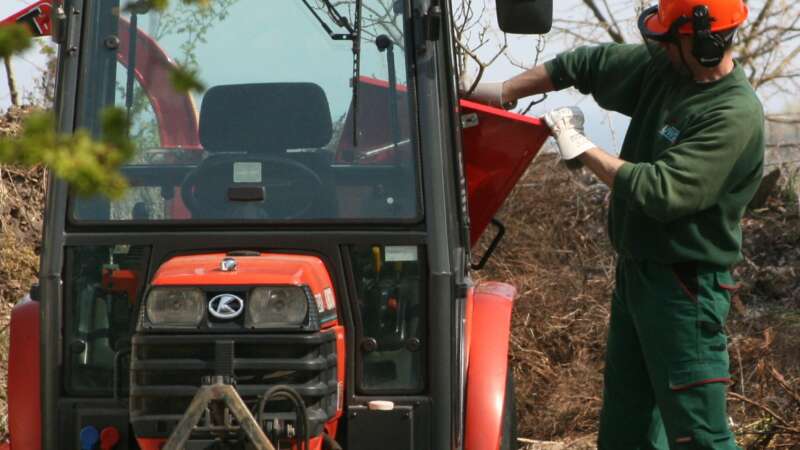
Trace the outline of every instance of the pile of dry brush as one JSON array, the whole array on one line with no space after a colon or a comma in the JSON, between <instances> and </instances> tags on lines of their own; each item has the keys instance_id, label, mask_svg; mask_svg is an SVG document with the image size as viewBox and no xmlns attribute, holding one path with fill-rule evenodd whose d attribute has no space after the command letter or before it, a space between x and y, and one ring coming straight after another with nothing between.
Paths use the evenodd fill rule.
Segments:
<instances>
[{"instance_id":1,"label":"pile of dry brush","mask_svg":"<svg viewBox=\"0 0 800 450\"><path fill-rule=\"evenodd\" d=\"M501 217L509 230L492 261L478 277L509 281L518 288L519 298L515 306L510 352L517 389L520 436L550 441L584 441L596 431L601 392L603 358L608 308L613 278L614 258L605 236L605 217L608 191L582 175L568 172L546 154L533 164L507 202ZM763 207L750 212L745 222L745 261L736 268L736 275L744 285L730 320L732 368L736 381L730 393L730 409L741 443L748 448L787 448L800 445L800 324L800 220L796 200L779 188ZM9 310L34 281L37 265L44 181L43 171L0 166L0 384L0 435L5 435L5 376ZM0 117L0 137L16 134L23 111L12 111Z\"/></svg>"},{"instance_id":2,"label":"pile of dry brush","mask_svg":"<svg viewBox=\"0 0 800 450\"><path fill-rule=\"evenodd\" d=\"M519 435L541 441L566 441L581 449L597 430L597 418L601 402L603 358L615 260L606 236L608 190L584 174L570 173L553 158L545 154L531 166L508 201L500 217L509 232L480 278L506 280L517 286L520 295L515 305L510 353L517 389ZM800 269L800 220L796 192L787 184L796 180L796 176L783 177L761 208L749 211L744 223L746 259L733 272L743 286L731 312L729 323L731 366L735 381L730 391L729 406L738 439L745 448L800 448Z\"/></svg>"},{"instance_id":3,"label":"pile of dry brush","mask_svg":"<svg viewBox=\"0 0 800 450\"><path fill-rule=\"evenodd\" d=\"M10 312L13 304L27 292L34 281L38 270L38 257L44 195L44 169L26 169L0 165L0 439L6 434L7 426L6 403L6 383ZM15 136L21 129L21 120L31 110L13 108L0 117L0 137Z\"/></svg>"}]
</instances>

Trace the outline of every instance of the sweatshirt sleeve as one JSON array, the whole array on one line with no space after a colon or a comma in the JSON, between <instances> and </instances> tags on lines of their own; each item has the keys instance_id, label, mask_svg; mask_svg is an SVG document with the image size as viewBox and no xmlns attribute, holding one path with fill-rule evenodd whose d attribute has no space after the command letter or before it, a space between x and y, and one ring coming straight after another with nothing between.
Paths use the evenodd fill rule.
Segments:
<instances>
[{"instance_id":1,"label":"sweatshirt sleeve","mask_svg":"<svg viewBox=\"0 0 800 450\"><path fill-rule=\"evenodd\" d=\"M559 54L556 58L545 63L546 68L556 89L560 90L573 85L583 94L591 94L601 107L630 116L636 107L645 72L651 57L645 45L619 44L603 44L605 45L580 47L572 51Z\"/></svg>"},{"instance_id":2,"label":"sweatshirt sleeve","mask_svg":"<svg viewBox=\"0 0 800 450\"><path fill-rule=\"evenodd\" d=\"M649 216L661 222L666 223L706 209L717 203L724 192L735 180L729 179L734 166L747 148L751 148L754 139L758 139L760 127L742 126L764 117L762 110L752 111L730 105L702 116L684 130L678 143L668 148L653 163L625 163L619 170L614 181L614 195L620 195L630 200Z\"/></svg>"}]
</instances>

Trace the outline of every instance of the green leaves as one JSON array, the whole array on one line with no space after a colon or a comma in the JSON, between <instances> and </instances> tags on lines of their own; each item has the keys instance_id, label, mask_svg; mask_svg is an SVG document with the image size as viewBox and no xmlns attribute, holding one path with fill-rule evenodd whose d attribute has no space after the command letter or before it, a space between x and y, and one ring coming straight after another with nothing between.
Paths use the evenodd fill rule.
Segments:
<instances>
[{"instance_id":1,"label":"green leaves","mask_svg":"<svg viewBox=\"0 0 800 450\"><path fill-rule=\"evenodd\" d=\"M181 66L175 66L170 72L170 81L174 90L181 93L196 92L201 92L205 91L206 87L197 77L197 71L193 69Z\"/></svg>"},{"instance_id":2,"label":"green leaves","mask_svg":"<svg viewBox=\"0 0 800 450\"><path fill-rule=\"evenodd\" d=\"M0 26L0 57L7 58L16 53L20 53L29 48L32 44L31 33L29 29L26 25L18 24Z\"/></svg>"},{"instance_id":3,"label":"green leaves","mask_svg":"<svg viewBox=\"0 0 800 450\"><path fill-rule=\"evenodd\" d=\"M169 5L170 0L134 0L136 1L131 1L125 6L125 10L132 12L143 13L151 9L155 9L157 11L165 11ZM181 3L185 5L197 5L203 7L207 7L210 3L211 0L181 0Z\"/></svg>"},{"instance_id":4,"label":"green leaves","mask_svg":"<svg viewBox=\"0 0 800 450\"><path fill-rule=\"evenodd\" d=\"M98 140L85 130L79 130L72 134L60 134L56 132L56 122L52 114L41 112L31 114L26 120L20 138L0 140L0 163L26 166L45 165L60 178L66 180L79 195L102 194L112 198L121 197L128 185L120 168L134 156L135 148L129 136L130 128L127 113L121 108L108 108L102 112L102 133ZM0 57L10 57L27 49L32 45L31 33L25 25L15 24L0 26ZM169 75L174 89L184 93L205 91L205 86L197 79L197 71L187 66L176 66ZM152 9L163 11L169 6L171 0L137 0L126 2L124 9L133 13L145 13ZM210 6L211 0L180 0L183 5Z\"/></svg>"},{"instance_id":5,"label":"green leaves","mask_svg":"<svg viewBox=\"0 0 800 450\"><path fill-rule=\"evenodd\" d=\"M25 166L44 164L59 177L69 182L75 191L81 195L89 195L102 194L112 198L119 198L127 187L127 182L119 169L134 155L134 148L127 136L128 123L125 111L118 108L108 108L102 112L102 137L98 140L93 139L87 131L79 130L70 135L58 134L55 130L55 118L49 113L40 112L31 114L26 120L23 132L19 138L0 141L0 163L18 164Z\"/></svg>"}]
</instances>

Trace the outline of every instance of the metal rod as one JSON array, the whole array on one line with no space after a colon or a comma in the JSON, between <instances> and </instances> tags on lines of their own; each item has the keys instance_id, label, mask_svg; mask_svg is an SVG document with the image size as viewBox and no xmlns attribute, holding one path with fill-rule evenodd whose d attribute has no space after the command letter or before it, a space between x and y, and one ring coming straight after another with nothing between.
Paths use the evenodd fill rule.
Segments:
<instances>
[{"instance_id":1,"label":"metal rod","mask_svg":"<svg viewBox=\"0 0 800 450\"><path fill-rule=\"evenodd\" d=\"M164 446L162 450L183 450L195 427L202 417L209 403L213 401L221 401L227 406L245 434L256 450L276 450L273 446L238 393L232 385L223 383L222 377L215 377L214 384L202 386L195 395L186 411Z\"/></svg>"}]
</instances>

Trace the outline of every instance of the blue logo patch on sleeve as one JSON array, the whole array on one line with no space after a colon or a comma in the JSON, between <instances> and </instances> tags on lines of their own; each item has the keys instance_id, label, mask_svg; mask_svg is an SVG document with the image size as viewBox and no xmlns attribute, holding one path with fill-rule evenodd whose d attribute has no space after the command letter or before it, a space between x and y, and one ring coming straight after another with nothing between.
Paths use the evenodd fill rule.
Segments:
<instances>
[{"instance_id":1,"label":"blue logo patch on sleeve","mask_svg":"<svg viewBox=\"0 0 800 450\"><path fill-rule=\"evenodd\" d=\"M680 135L680 130L671 125L665 125L658 133L673 145L678 139Z\"/></svg>"}]
</instances>

